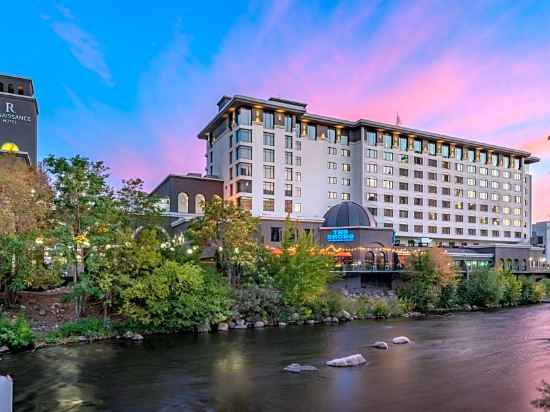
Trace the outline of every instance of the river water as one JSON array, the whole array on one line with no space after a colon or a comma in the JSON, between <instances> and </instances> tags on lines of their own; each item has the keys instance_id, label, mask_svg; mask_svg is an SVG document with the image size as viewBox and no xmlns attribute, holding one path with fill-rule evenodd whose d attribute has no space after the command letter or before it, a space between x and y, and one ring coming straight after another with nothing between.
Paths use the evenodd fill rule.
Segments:
<instances>
[{"instance_id":1,"label":"river water","mask_svg":"<svg viewBox=\"0 0 550 412\"><path fill-rule=\"evenodd\" d=\"M13 375L15 411L282 411L481 411L518 412L531 410L530 401L538 396L536 388L542 379L550 380L550 304L517 309L452 315L424 320L360 321L334 326L290 326L284 329L234 330L225 335L217 334L146 337L144 343L108 342L49 348L33 353L6 356L0 363L0 371ZM331 368L323 365L328 359L361 352L369 363L355 368ZM399 335L409 336L415 344L401 346L391 345L388 352L365 347L376 340L388 341ZM317 366L321 371L298 374L283 373L282 369L293 361Z\"/></svg>"}]
</instances>

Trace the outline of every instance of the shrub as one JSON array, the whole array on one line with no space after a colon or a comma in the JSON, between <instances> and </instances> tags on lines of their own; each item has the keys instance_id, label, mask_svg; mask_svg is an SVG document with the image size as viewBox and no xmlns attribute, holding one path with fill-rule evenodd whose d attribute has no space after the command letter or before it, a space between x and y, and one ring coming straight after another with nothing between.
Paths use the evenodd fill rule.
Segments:
<instances>
[{"instance_id":1,"label":"shrub","mask_svg":"<svg viewBox=\"0 0 550 412\"><path fill-rule=\"evenodd\" d=\"M531 304L538 303L542 302L545 296L545 288L544 284L538 283L534 281L532 277L521 276L520 279L522 285L522 289L521 294L520 303L525 304Z\"/></svg>"},{"instance_id":2,"label":"shrub","mask_svg":"<svg viewBox=\"0 0 550 412\"><path fill-rule=\"evenodd\" d=\"M235 296L236 302L233 309L239 313L241 317L248 319L253 319L257 320L264 319L269 319L274 320L278 318L281 310L282 301L280 292L274 289L262 288L256 285L250 285L237 290L236 289Z\"/></svg>"},{"instance_id":3,"label":"shrub","mask_svg":"<svg viewBox=\"0 0 550 412\"><path fill-rule=\"evenodd\" d=\"M510 272L506 271L507 272L501 272L499 279L503 286L503 292L502 297L500 303L504 306L516 306L520 302L522 290L522 284L520 280L514 275Z\"/></svg>"},{"instance_id":4,"label":"shrub","mask_svg":"<svg viewBox=\"0 0 550 412\"><path fill-rule=\"evenodd\" d=\"M462 281L459 287L459 295L463 303L483 307L490 307L498 305L502 299L504 291L504 286L501 280L500 274L496 271L492 269L481 269L472 273L468 279Z\"/></svg>"},{"instance_id":5,"label":"shrub","mask_svg":"<svg viewBox=\"0 0 550 412\"><path fill-rule=\"evenodd\" d=\"M109 330L100 319L93 317L87 318L69 322L63 324L56 330L49 333L46 337L46 341L50 342L54 342L61 339L73 336L80 336L93 337L104 336L108 334Z\"/></svg>"},{"instance_id":6,"label":"shrub","mask_svg":"<svg viewBox=\"0 0 550 412\"><path fill-rule=\"evenodd\" d=\"M181 265L172 261L167 261L152 272L136 280L122 292L122 302L121 313L127 316L130 320L149 328L170 331L178 331L192 328L207 323L217 323L225 319L229 316L232 303L231 291L218 274L206 271L191 263Z\"/></svg>"},{"instance_id":7,"label":"shrub","mask_svg":"<svg viewBox=\"0 0 550 412\"><path fill-rule=\"evenodd\" d=\"M24 349L32 345L35 337L29 324L24 318L19 317L13 322L4 318L0 318L0 345L8 346L12 350L17 350Z\"/></svg>"},{"instance_id":8,"label":"shrub","mask_svg":"<svg viewBox=\"0 0 550 412\"><path fill-rule=\"evenodd\" d=\"M539 283L543 285L545 292L545 297L550 297L550 279L546 278L544 279L542 279Z\"/></svg>"},{"instance_id":9,"label":"shrub","mask_svg":"<svg viewBox=\"0 0 550 412\"><path fill-rule=\"evenodd\" d=\"M427 311L432 310L441 303L443 290L447 288L443 297L445 304L451 304L451 296L448 296L448 292L452 292L457 278L456 270L452 259L442 250L438 248L431 248L420 253L412 254L409 259L406 266L406 271L407 275L405 287L400 292L400 296L407 299L414 304L416 309L422 311Z\"/></svg>"}]
</instances>

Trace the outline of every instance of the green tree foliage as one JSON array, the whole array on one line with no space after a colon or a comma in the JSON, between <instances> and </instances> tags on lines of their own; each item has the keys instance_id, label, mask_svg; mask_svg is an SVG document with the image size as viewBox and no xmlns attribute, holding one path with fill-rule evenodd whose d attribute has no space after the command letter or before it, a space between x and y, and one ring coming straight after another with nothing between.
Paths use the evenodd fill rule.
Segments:
<instances>
[{"instance_id":1,"label":"green tree foliage","mask_svg":"<svg viewBox=\"0 0 550 412\"><path fill-rule=\"evenodd\" d=\"M494 269L487 268L478 270L470 274L469 278L461 283L459 290L459 294L463 303L482 307L493 307L498 305L503 299L505 288L501 275Z\"/></svg>"},{"instance_id":2,"label":"green tree foliage","mask_svg":"<svg viewBox=\"0 0 550 412\"><path fill-rule=\"evenodd\" d=\"M530 304L541 303L545 296L545 289L544 284L535 282L532 277L522 276L518 279L520 279L522 286L522 290L521 294L520 303L525 304Z\"/></svg>"},{"instance_id":3,"label":"green tree foliage","mask_svg":"<svg viewBox=\"0 0 550 412\"><path fill-rule=\"evenodd\" d=\"M520 302L522 290L522 284L520 280L512 273L508 271L500 272L499 280L503 285L503 292L500 304L504 306L517 306Z\"/></svg>"},{"instance_id":4,"label":"green tree foliage","mask_svg":"<svg viewBox=\"0 0 550 412\"><path fill-rule=\"evenodd\" d=\"M211 248L216 255L216 261L219 270L226 274L231 284L236 284L240 276L244 273L250 273L256 269L258 245L257 239L258 219L251 216L250 212L244 210L231 202L225 202L217 196L204 205L204 216L194 220L186 233L192 240L193 244L201 250Z\"/></svg>"},{"instance_id":5,"label":"green tree foliage","mask_svg":"<svg viewBox=\"0 0 550 412\"><path fill-rule=\"evenodd\" d=\"M321 254L311 235L307 233L300 233L288 220L283 235L282 254L274 260L272 271L275 285L281 292L285 303L294 307L300 307L310 303L321 297L326 290L328 283L334 278L331 273L334 263L332 257Z\"/></svg>"},{"instance_id":6,"label":"green tree foliage","mask_svg":"<svg viewBox=\"0 0 550 412\"><path fill-rule=\"evenodd\" d=\"M450 300L457 280L457 273L452 259L441 248L431 248L419 253L415 253L410 256L406 265L406 285L400 292L403 297L412 302L417 310L424 311L432 310L440 304L443 299L448 301L443 302L444 307L450 305Z\"/></svg>"},{"instance_id":7,"label":"green tree foliage","mask_svg":"<svg viewBox=\"0 0 550 412\"><path fill-rule=\"evenodd\" d=\"M0 345L8 346L12 350L17 350L24 349L32 345L34 340L34 335L29 325L25 319L19 316L15 322L13 322L4 318L0 318Z\"/></svg>"},{"instance_id":8,"label":"green tree foliage","mask_svg":"<svg viewBox=\"0 0 550 412\"><path fill-rule=\"evenodd\" d=\"M149 328L170 331L177 331L184 330L207 323L216 323L226 319L229 314L232 302L230 289L219 279L219 275L207 272L195 265L189 263L181 265L175 262L167 261L150 273L134 280L132 284L122 291L122 304L121 313L137 323Z\"/></svg>"}]
</instances>

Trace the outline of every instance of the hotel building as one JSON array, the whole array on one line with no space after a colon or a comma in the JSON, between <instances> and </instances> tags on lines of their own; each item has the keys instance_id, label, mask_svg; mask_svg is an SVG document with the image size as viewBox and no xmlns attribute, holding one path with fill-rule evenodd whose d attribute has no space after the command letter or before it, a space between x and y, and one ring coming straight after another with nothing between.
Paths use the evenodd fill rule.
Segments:
<instances>
[{"instance_id":1,"label":"hotel building","mask_svg":"<svg viewBox=\"0 0 550 412\"><path fill-rule=\"evenodd\" d=\"M497 243L529 247L531 232L531 177L528 167L539 160L525 151L363 119L351 121L307 113L307 104L276 98L265 100L237 95L232 97L224 96L218 103L218 112L198 135L206 141L206 174L223 180L223 197L236 202L262 219L262 234L265 242L277 244L283 222L287 215L314 229L320 228L328 209L343 201L352 201L363 206L375 217L378 229L393 229L398 245L409 246L429 243L447 247L485 246Z\"/></svg>"}]
</instances>

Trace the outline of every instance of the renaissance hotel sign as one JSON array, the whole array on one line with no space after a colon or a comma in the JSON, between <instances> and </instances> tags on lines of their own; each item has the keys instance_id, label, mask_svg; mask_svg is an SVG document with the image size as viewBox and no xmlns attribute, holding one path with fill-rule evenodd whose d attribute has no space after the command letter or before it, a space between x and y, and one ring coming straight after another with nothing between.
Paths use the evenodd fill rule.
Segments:
<instances>
[{"instance_id":1,"label":"renaissance hotel sign","mask_svg":"<svg viewBox=\"0 0 550 412\"><path fill-rule=\"evenodd\" d=\"M37 141L36 140L36 105L35 101L32 97L12 95L5 93L0 93L0 146L7 143L13 143L23 152L27 152L32 163L36 164Z\"/></svg>"},{"instance_id":2,"label":"renaissance hotel sign","mask_svg":"<svg viewBox=\"0 0 550 412\"><path fill-rule=\"evenodd\" d=\"M351 242L355 240L355 234L347 229L332 229L326 236L326 240L329 242Z\"/></svg>"}]
</instances>

